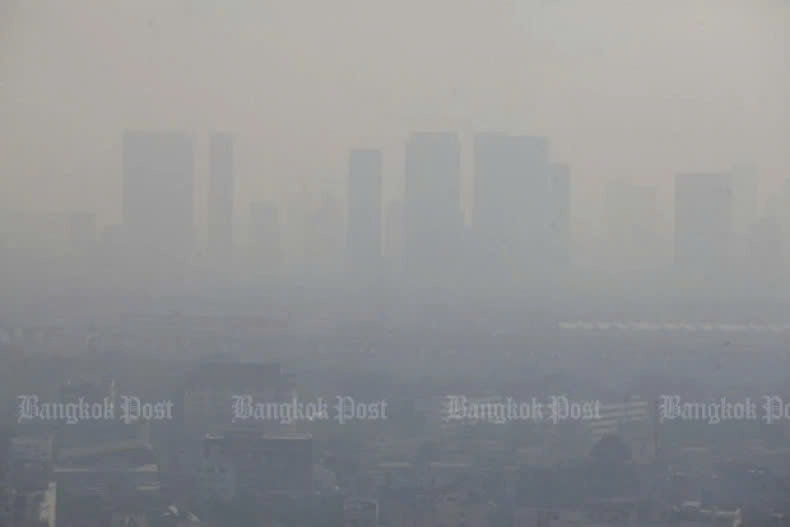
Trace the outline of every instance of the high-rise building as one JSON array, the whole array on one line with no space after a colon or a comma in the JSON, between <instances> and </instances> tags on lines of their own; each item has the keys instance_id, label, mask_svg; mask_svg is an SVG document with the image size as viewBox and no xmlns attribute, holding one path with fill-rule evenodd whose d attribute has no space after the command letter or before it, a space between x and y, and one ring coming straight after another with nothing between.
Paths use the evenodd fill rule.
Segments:
<instances>
[{"instance_id":1,"label":"high-rise building","mask_svg":"<svg viewBox=\"0 0 790 527\"><path fill-rule=\"evenodd\" d=\"M282 261L281 230L279 213L277 206L270 202L255 202L250 205L250 223L249 228L250 242L256 261L271 267L277 267Z\"/></svg>"},{"instance_id":2,"label":"high-rise building","mask_svg":"<svg viewBox=\"0 0 790 527\"><path fill-rule=\"evenodd\" d=\"M347 195L348 216L347 221L347 255L349 267L355 271L371 271L380 265L382 245L381 212L381 152L373 150L357 150L350 153Z\"/></svg>"},{"instance_id":3,"label":"high-rise building","mask_svg":"<svg viewBox=\"0 0 790 527\"><path fill-rule=\"evenodd\" d=\"M125 131L123 139L123 222L126 245L137 251L145 251L145 256L187 254L194 248L193 187L194 157L193 140L190 135L178 132L159 132Z\"/></svg>"},{"instance_id":4,"label":"high-rise building","mask_svg":"<svg viewBox=\"0 0 790 527\"><path fill-rule=\"evenodd\" d=\"M216 133L211 136L209 141L210 177L207 212L208 220L208 252L214 258L228 258L232 252L233 242L233 212L234 190L234 169L233 140L232 135L225 133Z\"/></svg>"},{"instance_id":5,"label":"high-rise building","mask_svg":"<svg viewBox=\"0 0 790 527\"><path fill-rule=\"evenodd\" d=\"M445 271L458 258L464 222L460 206L460 141L455 133L413 133L406 144L406 169L404 211L404 262L408 272L421 274Z\"/></svg>"},{"instance_id":6,"label":"high-rise building","mask_svg":"<svg viewBox=\"0 0 790 527\"><path fill-rule=\"evenodd\" d=\"M675 179L675 262L680 268L708 274L724 269L730 264L732 241L733 196L732 187L732 178L726 174L704 173L702 174L678 174Z\"/></svg>"}]
</instances>

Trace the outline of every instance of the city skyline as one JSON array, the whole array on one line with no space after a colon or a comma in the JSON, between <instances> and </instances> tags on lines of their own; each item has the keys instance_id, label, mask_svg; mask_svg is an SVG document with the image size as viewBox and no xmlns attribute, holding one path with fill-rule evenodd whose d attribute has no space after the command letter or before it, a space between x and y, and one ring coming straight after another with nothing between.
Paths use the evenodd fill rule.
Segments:
<instances>
[{"instance_id":1,"label":"city skyline","mask_svg":"<svg viewBox=\"0 0 790 527\"><path fill-rule=\"evenodd\" d=\"M788 75L785 52L786 2L769 0L758 5L727 0L728 9L708 0L675 5L651 4L638 10L622 0L543 2L494 2L492 7L457 5L453 25L442 24L443 10L436 5L421 8L412 0L381 12L349 2L319 9L332 23L322 25L295 6L279 6L275 14L250 1L222 11L192 0L191 7L159 5L147 0L115 10L95 0L67 7L48 0L33 3L9 0L0 63L0 207L30 210L95 210L99 225L120 223L119 129L190 130L200 136L200 150L213 130L234 130L236 137L236 199L287 201L292 193L325 181L339 194L345 190L346 152L353 147L383 150L383 202L402 198L400 149L409 130L456 130L466 146L462 158L462 207L472 212L471 136L479 130L551 136L555 155L575 167L574 230L592 238L603 233L600 189L611 178L659 188L659 232L670 233L672 184L675 172L722 171L737 163L758 163L763 177L762 197L778 192L790 170L786 153ZM197 222L204 225L208 190L207 168L201 159L196 171ZM101 34L91 37L76 30L80 20L102 17ZM401 21L413 40L404 43L384 20ZM435 45L433 37L440 26L446 39ZM261 33L259 17L267 21L265 39ZM64 76L57 65L67 65L71 74Z\"/></svg>"},{"instance_id":2,"label":"city skyline","mask_svg":"<svg viewBox=\"0 0 790 527\"><path fill-rule=\"evenodd\" d=\"M7 218L41 217L43 221L6 221L2 233L5 246L21 246L25 231L36 246L36 236L82 244L84 249L111 241L118 248L146 248L167 254L204 255L221 267L232 265L234 246L266 263L271 273L295 265L309 272L334 273L342 269L359 271L389 268L389 272L430 273L454 260L469 266L497 264L511 280L557 262L579 264L597 251L605 251L624 268L661 267L660 261L673 262L676 269L720 267L716 261L743 271L758 261L772 269L784 261L789 216L760 201L761 173L756 164L739 163L726 170L704 176L717 185L691 185L691 181L703 181L703 175L675 174L672 232L673 250L658 231L657 189L612 179L603 190L604 223L609 231L591 248L573 227L576 214L573 197L578 177L575 168L550 156L550 138L488 131L476 134L472 143L474 184L472 213L464 213L460 188L465 146L457 132L415 132L404 142L402 183L407 191L403 216L393 220L390 209L400 201L383 202L382 150L349 149L345 193L319 187L305 192L320 192L320 201L301 209L301 215L276 200L240 200L234 197L235 173L234 134L227 132L208 134L207 153L193 147L201 138L187 132L124 131L124 203L126 219L118 226L97 224L94 211L73 211L64 216L70 223L68 234L52 235L53 226L36 213L6 212ZM212 213L203 224L193 211L198 207L195 176L202 159L207 159L209 185L208 208ZM388 237L401 230L401 245L394 250ZM692 250L705 255L706 263L692 264ZM715 193L726 193L728 201L715 206ZM718 236L722 247L713 251L712 239ZM415 264L414 254L421 254L422 263ZM436 257L426 258L430 246Z\"/></svg>"},{"instance_id":3,"label":"city skyline","mask_svg":"<svg viewBox=\"0 0 790 527\"><path fill-rule=\"evenodd\" d=\"M0 527L790 527L790 0L171 0L0 0Z\"/></svg>"}]
</instances>

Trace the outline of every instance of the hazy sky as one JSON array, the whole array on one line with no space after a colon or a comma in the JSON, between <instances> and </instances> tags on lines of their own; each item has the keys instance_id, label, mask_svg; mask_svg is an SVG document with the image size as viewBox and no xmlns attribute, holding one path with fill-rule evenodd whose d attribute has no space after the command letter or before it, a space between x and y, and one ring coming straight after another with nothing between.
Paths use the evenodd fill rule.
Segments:
<instances>
[{"instance_id":1,"label":"hazy sky","mask_svg":"<svg viewBox=\"0 0 790 527\"><path fill-rule=\"evenodd\" d=\"M302 190L336 189L341 197L349 148L380 147L384 150L385 202L401 193L403 140L410 129L460 131L464 143L465 201L469 204L472 133L481 129L550 135L555 159L573 163L575 223L580 230L598 225L604 182L613 177L658 184L667 203L675 171L723 169L736 162L753 160L761 166L767 192L790 174L788 101L790 90L790 6L780 0L0 0L0 207L97 211L102 224L120 219L120 141L123 128L191 130L198 136L198 213L203 215L207 158L206 135L214 129L236 133L238 221L245 222L250 200L274 199L286 206Z\"/></svg>"}]
</instances>

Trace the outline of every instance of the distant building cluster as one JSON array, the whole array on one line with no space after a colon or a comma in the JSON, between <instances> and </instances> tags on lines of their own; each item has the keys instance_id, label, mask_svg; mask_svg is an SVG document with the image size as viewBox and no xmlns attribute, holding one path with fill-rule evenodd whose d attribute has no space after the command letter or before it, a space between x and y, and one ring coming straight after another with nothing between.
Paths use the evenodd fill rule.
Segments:
<instances>
[{"instance_id":1,"label":"distant building cluster","mask_svg":"<svg viewBox=\"0 0 790 527\"><path fill-rule=\"evenodd\" d=\"M122 216L120 225L101 230L92 212L36 213L5 212L0 218L0 250L13 251L60 247L64 252L92 254L101 247L144 269L183 268L194 265L255 277L276 276L302 269L332 276L345 271L359 278L397 276L430 281L446 276L463 277L478 271L500 283L564 271L577 261L589 261L597 252L573 237L573 173L569 164L552 161L549 138L487 131L473 136L472 205L468 215L462 203L462 144L456 132L412 133L405 142L402 198L384 203L385 160L381 150L357 149L349 151L345 199L324 191L315 210L301 213L284 211L276 199L240 199L233 135L222 131L208 137L208 180L204 230L196 226L196 139L188 133L127 130L123 135L122 176ZM790 234L790 185L783 200L763 209L759 205L759 172L755 166L740 164L722 172L677 174L674 179L672 243L661 238L658 187L613 180L603 191L603 240L598 246L614 269L661 269L666 263L689 280L725 276L736 271L769 279L778 277L785 260L784 248ZM305 251L294 255L292 248L301 244ZM246 242L240 235L239 225L246 227Z\"/></svg>"}]
</instances>

